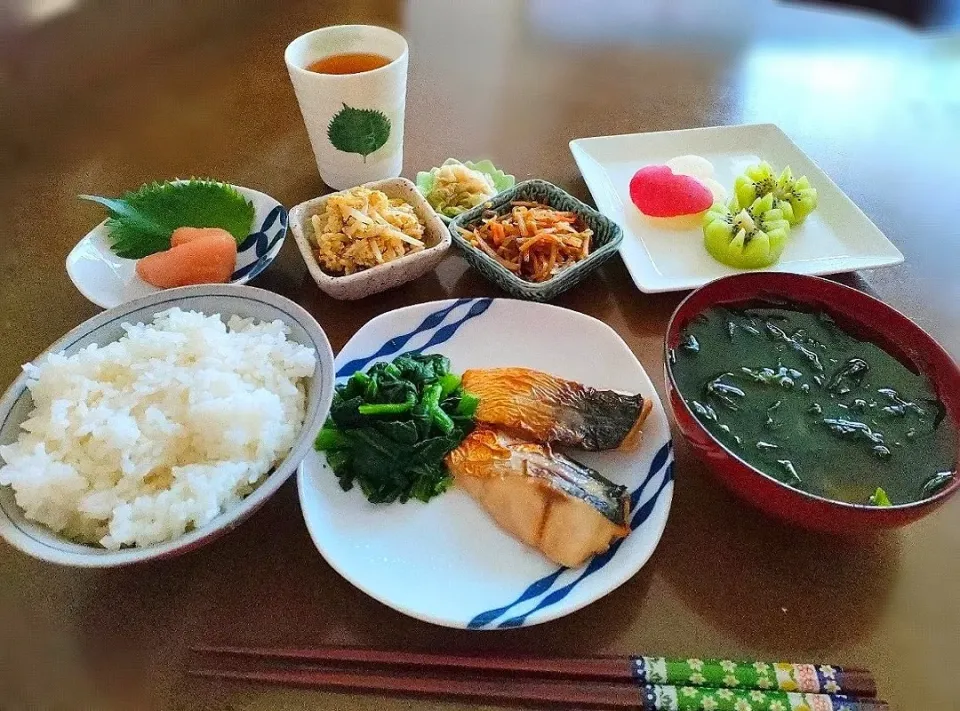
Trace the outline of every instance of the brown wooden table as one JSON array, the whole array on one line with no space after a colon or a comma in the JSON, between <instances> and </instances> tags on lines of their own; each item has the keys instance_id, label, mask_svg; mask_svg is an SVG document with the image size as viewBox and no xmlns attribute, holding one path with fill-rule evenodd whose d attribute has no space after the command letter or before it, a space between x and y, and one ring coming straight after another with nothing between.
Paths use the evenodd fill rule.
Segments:
<instances>
[{"instance_id":1,"label":"brown wooden table","mask_svg":"<svg viewBox=\"0 0 960 711\"><path fill-rule=\"evenodd\" d=\"M82 191L111 195L156 178L205 174L267 191L289 206L323 192L281 56L287 41L314 27L341 22L370 22L398 28L411 42L405 175L451 157L490 157L522 178L542 177L589 198L565 143L575 137L745 122L778 122L901 247L907 264L862 276L883 298L914 317L955 353L960 352L957 204L960 146L960 56L956 39L917 36L894 24L865 16L765 7L745 23L734 8L692 20L693 0L664 3L483 0L479 2L183 2L129 3L87 2L43 26L5 27L0 62L0 381L9 382L23 363L98 309L78 294L62 269L65 255L102 213L74 197ZM303 525L292 481L260 512L231 535L179 560L102 572L61 568L37 562L0 543L0 707L7 709L352 709L455 708L459 706L194 681L182 675L186 647L195 642L300 645L339 643L452 651L689 654L832 661L869 666L878 672L881 692L900 709L943 711L957 708L955 667L960 663L960 501L902 532L853 543L792 530L745 508L708 477L680 445L673 510L662 542L648 565L622 588L574 615L536 628L482 634L438 628L406 618L368 598L336 575L316 552ZM453 252L435 272L393 292L351 304L331 301L314 288L291 240L258 285L294 297L314 314L338 350L365 320L398 306L452 296L498 294ZM682 294L647 296L637 291L619 259L556 303L605 319L627 342L657 381L665 322Z\"/></svg>"}]
</instances>

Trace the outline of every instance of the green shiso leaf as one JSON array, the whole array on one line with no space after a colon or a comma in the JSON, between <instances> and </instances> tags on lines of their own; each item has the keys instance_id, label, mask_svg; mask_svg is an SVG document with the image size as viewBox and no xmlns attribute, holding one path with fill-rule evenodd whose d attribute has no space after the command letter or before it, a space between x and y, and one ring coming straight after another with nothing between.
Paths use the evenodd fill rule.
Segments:
<instances>
[{"instance_id":1,"label":"green shiso leaf","mask_svg":"<svg viewBox=\"0 0 960 711\"><path fill-rule=\"evenodd\" d=\"M240 243L250 234L254 216L254 207L234 187L214 181L195 179L178 183L156 182L127 193L117 199L86 195L78 197L104 205L109 210L108 225L112 250L120 257L138 259L169 248L171 232L180 227L218 227L226 230Z\"/></svg>"},{"instance_id":2,"label":"green shiso leaf","mask_svg":"<svg viewBox=\"0 0 960 711\"><path fill-rule=\"evenodd\" d=\"M361 154L365 163L368 156L385 145L390 135L391 123L388 117L381 112L370 109L359 109L350 107L344 103L342 108L330 121L327 132L331 144L337 149L343 152Z\"/></svg>"}]
</instances>

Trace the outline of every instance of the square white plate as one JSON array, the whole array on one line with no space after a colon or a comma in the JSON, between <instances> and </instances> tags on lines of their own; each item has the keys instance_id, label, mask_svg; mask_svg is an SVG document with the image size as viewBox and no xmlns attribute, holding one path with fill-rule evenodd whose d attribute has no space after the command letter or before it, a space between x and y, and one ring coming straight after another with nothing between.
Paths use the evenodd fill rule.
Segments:
<instances>
[{"instance_id":1,"label":"square white plate","mask_svg":"<svg viewBox=\"0 0 960 711\"><path fill-rule=\"evenodd\" d=\"M766 160L778 171L789 164L795 176L806 175L819 193L819 207L798 227L794 228L780 261L768 270L814 275L823 275L903 263L903 255L837 185L773 123L705 128L577 139L570 142L570 149L601 213L621 224L625 236L619 251L636 285L642 292L653 293L696 288L720 277L744 271L725 266L712 258L704 249L701 230L672 230L651 225L638 211L629 198L629 182L636 171L646 165L661 164L679 155L698 154L713 162L717 178L732 196L734 179L750 165Z\"/></svg>"}]
</instances>

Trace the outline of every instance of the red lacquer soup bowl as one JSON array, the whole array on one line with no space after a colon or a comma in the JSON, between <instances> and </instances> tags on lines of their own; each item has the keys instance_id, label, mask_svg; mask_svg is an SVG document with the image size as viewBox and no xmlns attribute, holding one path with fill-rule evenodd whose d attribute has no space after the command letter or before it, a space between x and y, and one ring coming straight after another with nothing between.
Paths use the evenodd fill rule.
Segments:
<instances>
[{"instance_id":1,"label":"red lacquer soup bowl","mask_svg":"<svg viewBox=\"0 0 960 711\"><path fill-rule=\"evenodd\" d=\"M884 507L848 503L827 499L792 488L745 462L715 438L697 419L680 394L672 369L670 351L678 345L682 330L695 317L714 306L747 306L765 302L823 311L832 317L840 327L859 339L873 342L913 370L927 376L955 426L960 420L960 369L951 356L922 329L902 314L877 299L855 289L822 278L784 273L763 272L738 275L716 280L691 293L677 308L670 320L665 341L666 383L671 407L679 429L709 470L737 495L770 515L810 529L835 533L854 533L901 526L925 516L940 506L960 488L960 477L955 475L946 486L929 498L913 503Z\"/></svg>"}]
</instances>

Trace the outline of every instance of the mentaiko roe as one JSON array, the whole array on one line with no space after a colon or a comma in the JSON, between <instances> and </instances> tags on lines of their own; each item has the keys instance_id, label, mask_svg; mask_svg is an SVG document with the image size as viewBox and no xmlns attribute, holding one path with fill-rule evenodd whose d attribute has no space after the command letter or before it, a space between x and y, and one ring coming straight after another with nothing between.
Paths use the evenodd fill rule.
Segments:
<instances>
[{"instance_id":1,"label":"mentaiko roe","mask_svg":"<svg viewBox=\"0 0 960 711\"><path fill-rule=\"evenodd\" d=\"M224 283L229 281L236 267L237 253L237 242L230 233L220 228L180 227L171 234L171 249L144 257L137 262L136 272L146 282L159 288L165 288L208 283Z\"/></svg>"}]
</instances>

